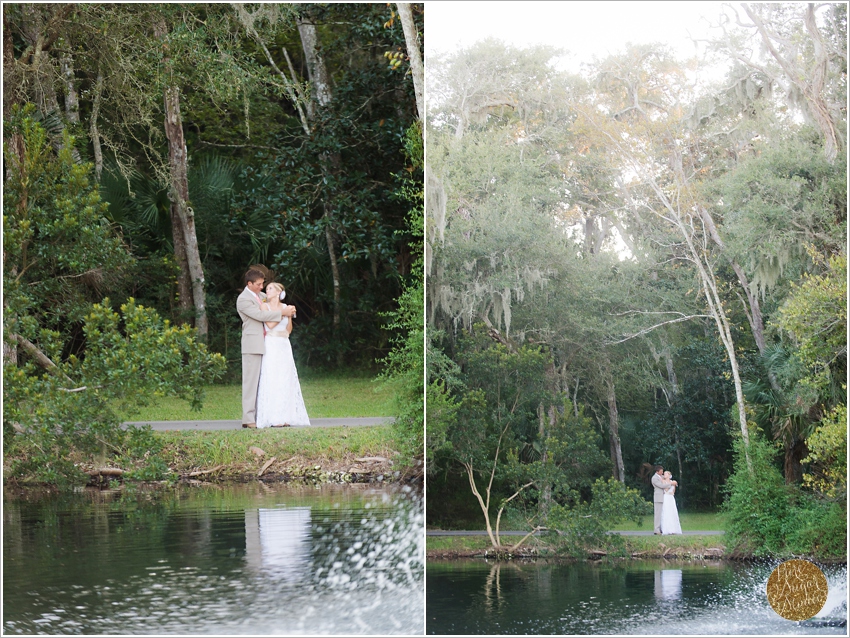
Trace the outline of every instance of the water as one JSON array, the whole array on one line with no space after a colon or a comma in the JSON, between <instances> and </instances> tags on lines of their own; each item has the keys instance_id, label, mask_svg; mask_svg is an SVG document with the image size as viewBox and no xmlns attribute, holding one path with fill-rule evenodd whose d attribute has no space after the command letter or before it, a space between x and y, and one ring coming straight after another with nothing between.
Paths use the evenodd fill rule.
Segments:
<instances>
[{"instance_id":1,"label":"water","mask_svg":"<svg viewBox=\"0 0 850 638\"><path fill-rule=\"evenodd\" d=\"M182 487L114 492L83 491L67 495L7 494L4 499L3 556L3 634L408 634L424 633L424 570L423 511L421 497L409 490L363 486L268 486L257 482L251 485Z\"/></svg>"},{"instance_id":2,"label":"water","mask_svg":"<svg viewBox=\"0 0 850 638\"><path fill-rule=\"evenodd\" d=\"M847 566L821 566L829 581L830 595L818 618L802 623L787 621L773 612L766 599L766 582L776 563L758 565L716 561L702 563L665 561L584 562L561 564L530 562L490 563L478 560L427 563L427 634L640 634L661 635L754 634L847 635L846 627L831 626L847 620Z\"/></svg>"}]
</instances>

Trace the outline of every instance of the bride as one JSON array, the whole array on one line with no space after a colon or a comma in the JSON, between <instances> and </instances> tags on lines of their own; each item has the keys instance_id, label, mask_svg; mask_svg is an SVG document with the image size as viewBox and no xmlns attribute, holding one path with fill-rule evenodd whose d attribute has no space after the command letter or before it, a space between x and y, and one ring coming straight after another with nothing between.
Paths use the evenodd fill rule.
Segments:
<instances>
[{"instance_id":1,"label":"bride","mask_svg":"<svg viewBox=\"0 0 850 638\"><path fill-rule=\"evenodd\" d=\"M310 422L303 399L289 339L292 328L291 322L288 317L283 317L280 322L266 322L265 353L262 360L257 401L257 428L299 426L309 426ZM282 300L285 296L283 285L273 282L266 286L267 300L264 310L283 310Z\"/></svg>"},{"instance_id":2,"label":"bride","mask_svg":"<svg viewBox=\"0 0 850 638\"><path fill-rule=\"evenodd\" d=\"M675 498L676 485L671 483L664 491L663 503L661 515L661 530L663 535L682 534ZM672 481L672 474L668 471L664 471L664 477L667 482Z\"/></svg>"}]
</instances>

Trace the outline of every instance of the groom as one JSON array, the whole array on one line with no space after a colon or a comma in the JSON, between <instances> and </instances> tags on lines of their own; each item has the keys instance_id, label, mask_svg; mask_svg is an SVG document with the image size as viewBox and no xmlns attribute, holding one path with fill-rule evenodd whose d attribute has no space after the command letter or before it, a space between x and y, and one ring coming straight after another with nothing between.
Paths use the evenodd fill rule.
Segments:
<instances>
[{"instance_id":1,"label":"groom","mask_svg":"<svg viewBox=\"0 0 850 638\"><path fill-rule=\"evenodd\" d=\"M291 317L295 310L294 306L284 306L283 311L262 311L260 294L265 282L263 272L251 269L245 275L246 287L238 297L236 307L243 322L241 343L242 359L242 428L256 428L256 411L258 387L264 349L265 322L279 322L283 316Z\"/></svg>"},{"instance_id":2,"label":"groom","mask_svg":"<svg viewBox=\"0 0 850 638\"><path fill-rule=\"evenodd\" d=\"M651 477L651 482L654 488L654 534L659 535L662 533L661 528L662 512L664 497L664 490L671 485L677 485L677 481L668 481L663 474L664 471L662 465L655 465L655 474Z\"/></svg>"}]
</instances>

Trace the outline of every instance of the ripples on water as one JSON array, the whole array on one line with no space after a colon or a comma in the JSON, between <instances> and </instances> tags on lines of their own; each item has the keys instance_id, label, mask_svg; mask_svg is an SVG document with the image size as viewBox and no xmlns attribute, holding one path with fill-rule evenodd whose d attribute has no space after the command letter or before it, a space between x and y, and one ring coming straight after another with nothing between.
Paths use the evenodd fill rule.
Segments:
<instances>
[{"instance_id":1,"label":"ripples on water","mask_svg":"<svg viewBox=\"0 0 850 638\"><path fill-rule=\"evenodd\" d=\"M847 566L823 566L831 593L822 611L813 620L797 624L779 617L769 606L766 596L766 582L777 562L768 564L688 563L638 561L608 564L579 563L567 564L532 564L467 562L429 563L427 583L427 630L429 634L525 634L764 635L847 635L846 627L834 626L847 618Z\"/></svg>"},{"instance_id":2,"label":"ripples on water","mask_svg":"<svg viewBox=\"0 0 850 638\"><path fill-rule=\"evenodd\" d=\"M422 634L424 630L423 568L424 564L423 513L421 499L409 490L372 489L359 486L291 489L281 486L263 489L255 498L240 495L238 508L216 491L212 500L190 493L157 507L158 496L139 495L143 505L128 502L125 508L106 503L88 510L78 504L51 507L23 504L19 522L7 514L4 529L4 633L97 634Z\"/></svg>"}]
</instances>

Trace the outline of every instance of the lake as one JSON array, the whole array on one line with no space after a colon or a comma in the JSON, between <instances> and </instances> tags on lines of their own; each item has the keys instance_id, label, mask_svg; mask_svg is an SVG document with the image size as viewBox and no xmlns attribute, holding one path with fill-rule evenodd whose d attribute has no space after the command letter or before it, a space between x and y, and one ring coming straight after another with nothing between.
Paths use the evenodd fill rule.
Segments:
<instances>
[{"instance_id":1,"label":"lake","mask_svg":"<svg viewBox=\"0 0 850 638\"><path fill-rule=\"evenodd\" d=\"M778 562L760 564L720 561L688 562L639 560L559 563L531 562L490 562L480 559L427 562L427 633L432 634L643 634L666 635L699 634L805 634L846 635L846 627L831 626L847 620L846 566L821 567L828 579L831 593L818 619L802 623L788 621L775 614L768 604L765 587L769 575Z\"/></svg>"},{"instance_id":2,"label":"lake","mask_svg":"<svg viewBox=\"0 0 850 638\"><path fill-rule=\"evenodd\" d=\"M424 522L422 496L409 488L362 485L297 486L256 482L248 485L204 485L146 488L127 486L119 490L81 490L71 493L49 493L30 490L4 493L3 558L3 634L382 634L422 634L424 630Z\"/></svg>"}]
</instances>

